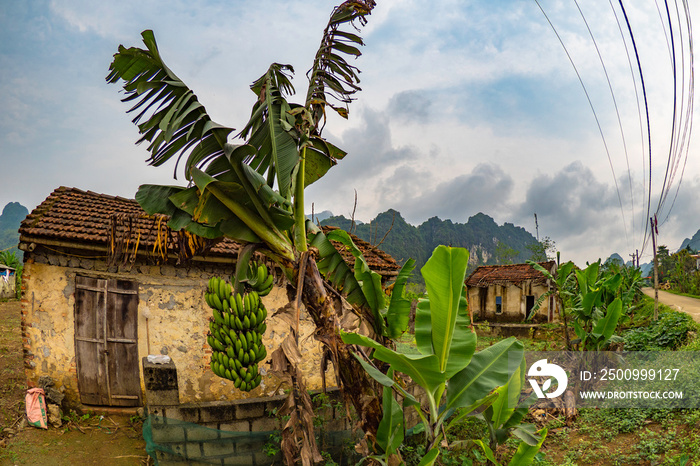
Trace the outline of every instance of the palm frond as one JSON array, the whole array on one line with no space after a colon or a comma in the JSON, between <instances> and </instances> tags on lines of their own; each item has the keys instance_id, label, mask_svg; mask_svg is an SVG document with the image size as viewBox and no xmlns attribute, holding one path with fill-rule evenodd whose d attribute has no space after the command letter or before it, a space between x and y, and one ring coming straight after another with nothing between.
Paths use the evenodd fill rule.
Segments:
<instances>
[{"instance_id":1,"label":"palm frond","mask_svg":"<svg viewBox=\"0 0 700 466\"><path fill-rule=\"evenodd\" d=\"M257 98L252 110L250 119L238 136L247 139L247 143L256 148L257 153L245 162L261 174L269 173L268 182L271 187L276 178L278 188L282 197L290 198L292 172L299 160L298 141L287 131L295 125L295 118L289 113L292 109L285 96L295 92L288 75L294 72L292 66L277 63L273 63L265 73L251 85L251 90L256 94Z\"/></svg>"},{"instance_id":2,"label":"palm frond","mask_svg":"<svg viewBox=\"0 0 700 466\"><path fill-rule=\"evenodd\" d=\"M185 168L185 178L191 180L191 167L201 167L213 158L223 154L223 149L229 135L234 129L215 123L208 115L205 108L198 100L196 96L164 63L159 53L153 32L147 29L142 35L146 50L135 47L127 48L120 46L110 66L110 71L106 79L108 83L116 83L120 80L124 81L123 88L127 95L122 101L136 103L127 112L138 112L132 121L138 126L141 137L136 144L146 141L150 142L148 149L150 153L149 164L159 166L176 156L175 177L179 162L183 155L189 153Z\"/></svg>"},{"instance_id":3,"label":"palm frond","mask_svg":"<svg viewBox=\"0 0 700 466\"><path fill-rule=\"evenodd\" d=\"M335 8L324 32L320 46L315 57L313 66L308 73L310 83L308 88L305 107L311 111L313 123L312 134L320 135L322 128L321 121L325 122L325 107L328 106L347 119L348 111L347 106L352 100L353 94L360 90L359 83L359 69L349 63L344 56L360 57L361 53L358 47L364 45L362 38L358 35L350 32L341 30L341 26L348 23L354 26L356 20L362 25L366 24L365 16L370 14L375 5L374 0L348 0ZM328 96L339 102L340 106L330 103Z\"/></svg>"}]
</instances>

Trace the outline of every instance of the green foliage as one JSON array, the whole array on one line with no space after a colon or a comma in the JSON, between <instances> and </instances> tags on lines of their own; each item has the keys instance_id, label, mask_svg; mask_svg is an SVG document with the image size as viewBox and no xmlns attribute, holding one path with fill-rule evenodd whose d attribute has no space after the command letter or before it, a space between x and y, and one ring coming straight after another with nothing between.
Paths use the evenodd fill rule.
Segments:
<instances>
[{"instance_id":1,"label":"green foliage","mask_svg":"<svg viewBox=\"0 0 700 466\"><path fill-rule=\"evenodd\" d=\"M529 406L535 401L534 395L523 401L519 401L524 382L526 367L524 358L520 365L506 385L499 387L496 391L499 397L479 415L487 423L489 434L489 449L485 449L485 444L480 444L487 455L499 445L509 441L511 433L520 439L517 450L510 463L514 465L527 464L534 459L534 455L538 452L546 433L545 429L541 436L534 425L521 422L528 412Z\"/></svg>"},{"instance_id":2,"label":"green foliage","mask_svg":"<svg viewBox=\"0 0 700 466\"><path fill-rule=\"evenodd\" d=\"M659 266L660 281L665 282L671 285L671 291L692 296L700 296L700 272L696 267L696 259L690 256L691 252L686 248L682 249L670 256L666 249L661 256L661 247L657 254L664 259Z\"/></svg>"},{"instance_id":3,"label":"green foliage","mask_svg":"<svg viewBox=\"0 0 700 466\"><path fill-rule=\"evenodd\" d=\"M262 450L268 457L274 457L278 455L281 451L281 446L282 438L281 431L275 431L270 434L268 441L263 445Z\"/></svg>"},{"instance_id":4,"label":"green foliage","mask_svg":"<svg viewBox=\"0 0 700 466\"><path fill-rule=\"evenodd\" d=\"M496 406L488 414L491 424L506 431L521 427L522 411L515 415L515 406L508 403L523 375L523 344L511 337L476 353L476 334L471 330L464 297L464 282L469 254L465 249L438 246L421 271L426 283L428 298L420 301L416 314L416 346L420 354L409 354L389 349L362 335L345 333L341 336L345 343L366 346L374 350L373 357L388 364L392 369L385 375L368 362L357 356L369 374L385 387L384 434L378 442L382 451L374 458L385 462L398 451L397 432L392 426L397 426L402 415L400 406L393 399L390 391L395 390L404 397L403 409L414 407L423 422L427 443L421 464L433 464L439 454L439 447L443 435L458 424L460 419L480 407ZM430 410L426 418L417 401L394 381L393 371L403 372L424 390ZM530 450L524 449L520 452L521 464L527 464ZM543 438L534 433L535 445ZM515 373L518 379L508 389ZM445 406L438 407L445 394ZM451 416L459 409L459 416Z\"/></svg>"},{"instance_id":5,"label":"green foliage","mask_svg":"<svg viewBox=\"0 0 700 466\"><path fill-rule=\"evenodd\" d=\"M256 96L249 121L237 136L245 144L236 146L226 142L233 129L214 122L196 96L165 64L158 49L153 32L148 29L141 34L146 49L118 47L106 79L110 83L122 82L126 96L122 101L135 103L127 112L137 112L133 122L137 124L143 141L149 141L150 163L158 167L174 157L178 162L185 156L184 172L190 188L144 185L137 192L136 199L148 214L160 213L170 216L169 227L207 238L227 237L246 243L262 243L274 260L295 261L295 251L303 252L307 249L303 196L304 188L324 175L345 153L320 137L328 108L346 118L351 97L358 89L358 69L347 62L346 56L358 57L362 38L342 29L346 26L366 23L365 16L371 12L374 3L346 2L333 10L309 74L309 85L305 105L287 103L286 97L295 92L290 79L293 69L290 65L275 63L250 87Z\"/></svg>"},{"instance_id":6,"label":"green foliage","mask_svg":"<svg viewBox=\"0 0 700 466\"><path fill-rule=\"evenodd\" d=\"M650 415L650 410L631 408L625 409L607 409L603 410L593 409L581 409L580 412L582 427L582 432L591 434L593 437L610 439L621 433L629 433L634 431L645 424Z\"/></svg>"},{"instance_id":7,"label":"green foliage","mask_svg":"<svg viewBox=\"0 0 700 466\"><path fill-rule=\"evenodd\" d=\"M552 294L556 295L560 303L563 315L571 317L573 326L577 336L576 343L580 345L582 350L593 350L598 351L605 347L613 338L614 333L621 316L628 308L629 304L620 298L621 292L622 278L621 274L611 272L601 273L600 259L583 270L578 270L571 261L561 265L555 276L534 262L527 262L556 284L553 290L542 295L531 312L532 316L543 300Z\"/></svg>"},{"instance_id":8,"label":"green foliage","mask_svg":"<svg viewBox=\"0 0 700 466\"><path fill-rule=\"evenodd\" d=\"M509 246L501 241L499 241L496 246L495 255L496 262L499 264L513 264L515 259L517 259L519 252Z\"/></svg>"},{"instance_id":9,"label":"green foliage","mask_svg":"<svg viewBox=\"0 0 700 466\"><path fill-rule=\"evenodd\" d=\"M522 227L517 227L510 223L505 223L499 227L491 217L482 213L477 214L470 218L467 223L454 223L450 220L442 220L434 216L417 227L407 223L398 211L390 210L379 214L369 223L356 222L354 226L350 220L342 216L331 217L324 220L320 224L335 226L352 233L373 244L381 243L380 247L402 264L408 257L416 260L416 270L420 270L436 247L441 244L449 244L455 247L462 247L476 252L477 260L473 263L486 264L497 264L499 259L523 262L531 256L526 246L536 243L536 239ZM412 282L422 283L422 275L415 273L411 277ZM499 256L497 249L500 245L508 254Z\"/></svg>"},{"instance_id":10,"label":"green foliage","mask_svg":"<svg viewBox=\"0 0 700 466\"><path fill-rule=\"evenodd\" d=\"M17 299L21 298L21 285L23 269L23 262L15 255L14 251L2 251L0 254L0 264L3 264L14 269L15 285L15 291Z\"/></svg>"},{"instance_id":11,"label":"green foliage","mask_svg":"<svg viewBox=\"0 0 700 466\"><path fill-rule=\"evenodd\" d=\"M556 247L555 242L550 237L546 236L541 241L528 245L527 248L531 253L529 260L536 262L542 262L555 259Z\"/></svg>"},{"instance_id":12,"label":"green foliage","mask_svg":"<svg viewBox=\"0 0 700 466\"><path fill-rule=\"evenodd\" d=\"M317 246L322 257L318 265L319 269L336 287L347 295L350 302L361 305L365 305L371 309L373 318L374 329L377 334L393 339L397 339L407 330L411 308L411 300L404 292L408 278L414 267L413 259L408 259L399 272L392 288L391 295L387 301L381 282L381 278L379 274L371 270L366 262L362 253L356 246L347 232L343 230L332 230L326 235L317 230L312 230L313 226L309 221L311 245ZM351 272L341 255L329 241L336 241L352 254L355 259L353 274L355 282L349 280Z\"/></svg>"},{"instance_id":13,"label":"green foliage","mask_svg":"<svg viewBox=\"0 0 700 466\"><path fill-rule=\"evenodd\" d=\"M624 333L623 337L625 350L637 351L676 350L686 343L689 333L698 330L698 326L693 320L691 316L685 313L672 310L659 312L659 320L651 322L648 326L635 328Z\"/></svg>"}]
</instances>

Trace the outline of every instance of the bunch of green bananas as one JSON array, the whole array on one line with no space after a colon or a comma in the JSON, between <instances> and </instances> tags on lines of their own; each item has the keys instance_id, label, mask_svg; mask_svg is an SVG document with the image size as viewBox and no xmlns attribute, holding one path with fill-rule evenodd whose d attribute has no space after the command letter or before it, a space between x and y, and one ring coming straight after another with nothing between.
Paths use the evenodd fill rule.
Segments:
<instances>
[{"instance_id":1,"label":"bunch of green bananas","mask_svg":"<svg viewBox=\"0 0 700 466\"><path fill-rule=\"evenodd\" d=\"M259 296L265 296L270 293L274 285L274 276L269 272L268 267L263 264L258 263L254 261L251 261L248 267L245 280L241 280L244 282L251 288L257 292Z\"/></svg>"},{"instance_id":2,"label":"bunch of green bananas","mask_svg":"<svg viewBox=\"0 0 700 466\"><path fill-rule=\"evenodd\" d=\"M216 375L233 381L235 387L248 392L260 384L261 376L258 371L258 363L267 357L267 351L262 342L262 336L265 332L267 311L255 289L241 294L233 294L231 284L218 277L212 277L209 281L205 299L213 311L213 318L210 318L210 332L207 337L208 344L212 347L211 369Z\"/></svg>"}]
</instances>

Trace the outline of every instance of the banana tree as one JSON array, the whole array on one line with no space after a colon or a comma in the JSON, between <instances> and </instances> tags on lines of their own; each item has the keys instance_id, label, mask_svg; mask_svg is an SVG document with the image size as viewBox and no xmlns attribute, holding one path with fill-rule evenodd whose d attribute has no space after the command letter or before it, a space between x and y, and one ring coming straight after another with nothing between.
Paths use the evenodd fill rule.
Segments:
<instances>
[{"instance_id":1,"label":"banana tree","mask_svg":"<svg viewBox=\"0 0 700 466\"><path fill-rule=\"evenodd\" d=\"M347 343L368 347L373 350L373 357L388 364L392 370L403 373L424 390L428 413L424 413L419 402L391 377L384 374L368 362L357 356L369 374L382 385L397 391L403 398L404 408L415 408L424 425L428 443L426 456L422 464L434 464L439 454L439 446L445 432L457 424L462 417L483 406L488 406L498 398L499 393L493 389L506 385L516 371L521 370L523 359L523 345L514 338L506 339L476 353L476 334L470 324L464 290L469 253L466 249L438 246L421 270L429 298L421 300L416 312L415 335L418 354L409 354L392 350L365 336L354 333L343 333L342 338ZM395 429L387 428L378 440L385 452L385 459L392 455L396 442ZM398 426L398 415L396 405L384 410L383 425ZM460 415L452 416L459 409ZM392 422L385 419L392 415Z\"/></svg>"},{"instance_id":2,"label":"banana tree","mask_svg":"<svg viewBox=\"0 0 700 466\"><path fill-rule=\"evenodd\" d=\"M556 296L564 323L567 348L571 350L573 343L578 343L582 349L593 350L598 350L605 346L613 337L614 332L624 308L630 306L626 301L623 307L623 301L618 295L626 296L620 290L622 279L620 273L614 273L603 276L599 276L600 266L600 261L590 264L583 270L577 270L573 262L568 262L560 266L555 276L535 262L527 261L531 266L540 272L553 282L553 288L549 290L540 297L529 314L528 319L537 312L542 302L550 296ZM572 318L572 322L577 338L574 342L569 340L568 329L568 318Z\"/></svg>"},{"instance_id":3,"label":"banana tree","mask_svg":"<svg viewBox=\"0 0 700 466\"><path fill-rule=\"evenodd\" d=\"M567 349L571 351L571 344L568 332L568 317L565 305L569 299L573 296L572 290L575 285L575 277L574 273L575 268L575 264L570 261L558 267L554 275L549 271L536 262L527 260L527 263L546 277L551 285L549 289L538 298L526 319L527 322L535 315L542 305L550 296L554 296L557 302L557 306L563 321L564 327L564 332Z\"/></svg>"},{"instance_id":4,"label":"banana tree","mask_svg":"<svg viewBox=\"0 0 700 466\"><path fill-rule=\"evenodd\" d=\"M612 338L620 317L623 313L623 302L618 296L623 277L618 273L600 276L600 260L589 265L583 270L576 270L577 291L572 298L572 310L575 318L573 322L574 328L580 342L581 348L585 350L600 351Z\"/></svg>"},{"instance_id":5,"label":"banana tree","mask_svg":"<svg viewBox=\"0 0 700 466\"><path fill-rule=\"evenodd\" d=\"M256 97L249 120L237 135L232 128L214 122L194 93L163 61L152 30L142 32L145 48L119 46L106 80L111 83L123 82L124 101L134 104L130 109L141 136L137 143L148 142L149 164L157 166L176 158L175 174L181 161L188 186L142 185L136 194L136 199L147 213L168 215L171 229L213 240L226 236L245 244L253 244L283 270L298 298L305 306L317 326L316 337L330 350L344 393L350 398L370 441L375 437L381 414L381 401L370 380L340 338L337 309L341 309L338 295L327 290L308 245L315 246L325 274L355 307L359 316L373 323L377 339L383 340L388 317L376 297L377 293L362 291L373 278L360 267L352 270L337 263L338 252L326 237L305 219L304 188L319 179L347 153L320 137L329 110L347 118L348 105L359 88L358 69L347 60L360 56L361 37L356 34L358 26L364 25L375 4L373 0L353 0L344 2L333 10L308 76L309 82L305 101L301 104L289 103L287 97L295 92L291 80L294 71L291 65L274 63L250 87Z\"/></svg>"}]
</instances>

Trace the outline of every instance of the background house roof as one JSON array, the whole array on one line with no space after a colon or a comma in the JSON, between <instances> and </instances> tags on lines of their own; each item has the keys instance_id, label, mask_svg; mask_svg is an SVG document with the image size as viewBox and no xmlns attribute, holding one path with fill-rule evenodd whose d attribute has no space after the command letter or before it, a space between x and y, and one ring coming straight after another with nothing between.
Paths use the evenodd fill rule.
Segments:
<instances>
[{"instance_id":1,"label":"background house roof","mask_svg":"<svg viewBox=\"0 0 700 466\"><path fill-rule=\"evenodd\" d=\"M38 242L60 242L79 248L83 246L122 247L125 253L135 248L138 240L139 251L151 251L159 244L158 232L161 231L160 242L171 253L177 253L180 246L178 234L165 226L170 217L159 215L149 216L135 200L118 197L67 187L60 187L55 190L21 222L20 230L20 243ZM385 276L395 275L399 267L391 256L356 237L352 236L354 242L363 253L370 268ZM228 238L224 238L209 245L205 255L228 256L236 254L240 247L239 243ZM354 257L343 248L338 248L350 267L354 267ZM323 227L324 231L328 231L333 227Z\"/></svg>"},{"instance_id":2,"label":"background house roof","mask_svg":"<svg viewBox=\"0 0 700 466\"><path fill-rule=\"evenodd\" d=\"M476 287L487 287L493 285L505 285L514 284L518 285L527 280L533 280L537 283L546 283L546 277L541 273L528 264L509 264L505 265L480 266L466 279L466 285ZM552 271L555 265L555 261L549 261L547 262L541 262L538 264L548 271Z\"/></svg>"},{"instance_id":3,"label":"background house roof","mask_svg":"<svg viewBox=\"0 0 700 466\"><path fill-rule=\"evenodd\" d=\"M398 275L398 271L400 267L397 263L394 258L387 253L374 246L370 243L351 234L352 241L362 252L366 262L372 270L386 277ZM352 268L354 267L355 259L351 252L348 250L339 242L331 241L335 247L340 253L347 264ZM330 231L340 229L337 227L329 226L320 227L325 234Z\"/></svg>"}]
</instances>

